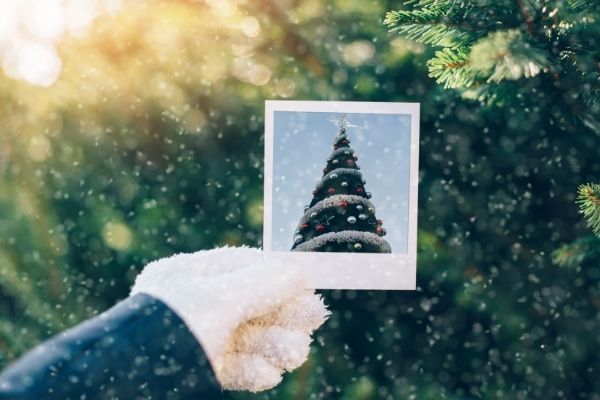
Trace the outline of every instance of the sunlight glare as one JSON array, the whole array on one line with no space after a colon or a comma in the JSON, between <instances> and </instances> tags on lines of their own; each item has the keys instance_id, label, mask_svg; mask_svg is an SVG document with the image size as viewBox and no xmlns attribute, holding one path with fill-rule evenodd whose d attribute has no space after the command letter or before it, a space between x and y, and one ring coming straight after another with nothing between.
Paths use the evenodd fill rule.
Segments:
<instances>
[{"instance_id":1,"label":"sunlight glare","mask_svg":"<svg viewBox=\"0 0 600 400\"><path fill-rule=\"evenodd\" d=\"M60 0L38 0L30 6L29 12L25 13L23 22L27 32L37 38L44 40L55 40L60 38L64 31L64 11Z\"/></svg>"},{"instance_id":2,"label":"sunlight glare","mask_svg":"<svg viewBox=\"0 0 600 400\"><path fill-rule=\"evenodd\" d=\"M74 34L82 34L99 14L116 12L122 2L118 0L0 0L0 64L6 76L15 79L23 80L31 84L47 87L53 84L59 77L62 65L61 60L56 49L56 43L68 32Z\"/></svg>"},{"instance_id":3,"label":"sunlight glare","mask_svg":"<svg viewBox=\"0 0 600 400\"><path fill-rule=\"evenodd\" d=\"M99 12L96 0L70 0L65 4L66 26L70 33L80 33L86 29L89 26Z\"/></svg>"},{"instance_id":4,"label":"sunlight glare","mask_svg":"<svg viewBox=\"0 0 600 400\"><path fill-rule=\"evenodd\" d=\"M19 30L18 15L18 10L10 0L0 0L0 53L2 52L3 48L15 34Z\"/></svg>"},{"instance_id":5,"label":"sunlight glare","mask_svg":"<svg viewBox=\"0 0 600 400\"><path fill-rule=\"evenodd\" d=\"M3 54L3 67L7 76L16 79L23 80L29 83L45 87L49 86L57 80L59 76L62 64L53 46L42 42L21 39L9 46Z\"/></svg>"}]
</instances>

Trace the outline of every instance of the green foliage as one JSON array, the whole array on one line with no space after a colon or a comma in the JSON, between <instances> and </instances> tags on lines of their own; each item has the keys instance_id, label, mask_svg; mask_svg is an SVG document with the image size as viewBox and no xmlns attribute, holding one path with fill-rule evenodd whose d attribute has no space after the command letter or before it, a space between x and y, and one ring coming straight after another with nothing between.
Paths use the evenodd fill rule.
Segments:
<instances>
[{"instance_id":1,"label":"green foliage","mask_svg":"<svg viewBox=\"0 0 600 400\"><path fill-rule=\"evenodd\" d=\"M557 265L565 267L576 268L588 262L596 260L600 260L600 238L593 236L588 236L579 239L572 243L561 247L553 252L553 257L554 261Z\"/></svg>"},{"instance_id":2,"label":"green foliage","mask_svg":"<svg viewBox=\"0 0 600 400\"><path fill-rule=\"evenodd\" d=\"M591 228L595 236L588 236L578 239L572 243L561 247L553 252L553 256L555 263L561 266L572 267L578 267L589 262L600 261L600 185L596 184L584 184L579 187L578 192L577 204L579 205L580 211L586 219L588 227Z\"/></svg>"},{"instance_id":3,"label":"green foliage","mask_svg":"<svg viewBox=\"0 0 600 400\"><path fill-rule=\"evenodd\" d=\"M586 184L580 186L578 192L578 198L577 203L579 204L581 213L583 214L587 221L588 226L592 229L595 235L600 238L600 184Z\"/></svg>"},{"instance_id":4,"label":"green foliage","mask_svg":"<svg viewBox=\"0 0 600 400\"><path fill-rule=\"evenodd\" d=\"M551 66L546 53L542 50L532 46L524 40L522 31L514 29L493 32L474 43L471 49L468 65L465 69L472 74L489 82L499 83L505 80L517 80L521 78L530 78L534 77Z\"/></svg>"},{"instance_id":5,"label":"green foliage","mask_svg":"<svg viewBox=\"0 0 600 400\"><path fill-rule=\"evenodd\" d=\"M446 88L460 89L464 98L478 100L486 105L506 105L524 97L553 98L568 104L569 109L565 111L561 104L556 106L565 122L576 116L587 127L598 132L600 128L600 75L597 70L600 60L597 49L600 44L600 8L596 2L574 0L547 2L517 0L509 3L501 2L424 0L412 2L414 8L410 10L390 11L384 22L393 31L424 43L442 47L428 62L429 75ZM555 263L565 266L578 265L597 256L599 243L595 238L584 237L553 252ZM600 236L600 185L589 184L579 187L578 205L594 233ZM476 10L487 6L487 31L474 23L465 10ZM535 100L527 103L536 108Z\"/></svg>"},{"instance_id":6,"label":"green foliage","mask_svg":"<svg viewBox=\"0 0 600 400\"><path fill-rule=\"evenodd\" d=\"M424 10L416 10L412 12L404 11L394 11L387 14L384 22L388 25L393 27L389 31L395 31L404 35L408 38L422 43L452 48L464 45L474 40L477 36L472 33L459 27L455 26L447 20L446 16L442 11Z\"/></svg>"},{"instance_id":7,"label":"green foliage","mask_svg":"<svg viewBox=\"0 0 600 400\"><path fill-rule=\"evenodd\" d=\"M596 153L600 120L600 54L600 2L572 0L560 1L515 0L509 1L478 1L417 0L409 2L405 9L388 13L385 23L391 30L411 39L442 48L430 54L427 64L430 76L445 88L456 89L466 103L456 109L474 107L470 100L480 101L479 112L501 115L507 120L495 131L482 130L483 141L500 136L500 143L494 150L517 162L514 170L530 169L522 175L525 183L555 162L543 155L552 143L563 142L556 135L562 134L574 142L587 143L589 154ZM526 234L537 235L547 244L556 243L556 234L562 224L569 223L573 230L561 241L572 243L551 251L554 263L567 268L556 268L542 256L532 256L545 246L542 242L527 251L533 255L519 264L497 260L491 255L487 261L502 264L514 274L511 278L515 286L529 286L522 282L526 279L536 282L543 276L546 293L564 289L566 297L576 296L582 304L587 304L586 311L573 313L583 326L596 325L600 284L600 186L592 184L580 186L577 203L596 236L586 235L574 240L581 232L576 218L559 222L560 218L532 205L540 201L548 190L553 198L557 189L553 176L563 174L556 171L546 176L546 182L528 183L527 193L522 196L517 195L514 201L528 209L519 223ZM569 188L575 182L598 177L597 173L586 176L576 167L564 172L571 179L562 187ZM583 342L576 341L570 348L571 354L587 365ZM463 137L464 126L454 125L443 130L449 137ZM552 228L545 235L531 225L530 218L537 218ZM516 182L499 174L494 176L499 190ZM541 295L539 291L530 288L522 293L521 302ZM530 318L512 320L503 317L503 326L514 328ZM470 204L464 207L472 211L479 222L482 210L478 205ZM560 154L556 160L567 158L570 145L555 148ZM556 332L556 340L562 340L563 334L572 329L560 322L561 328ZM562 193L565 210L569 210L574 195ZM511 151L522 146L529 148L519 160ZM512 244L513 254L523 255L519 242ZM570 314L573 309L567 300L562 312ZM448 91L438 94L440 99L453 98ZM431 25L428 30L416 28L419 23ZM544 396L529 393L522 398L540 398ZM477 119L467 120L465 125L477 124ZM476 146L477 140L470 136L470 146ZM498 213L511 213L503 205ZM502 138L511 145L507 148L501 144ZM469 259L465 258L463 268L468 268ZM567 279L569 283L563 287L561 279ZM483 157L473 163L486 162ZM596 326L592 330L598 334L600 328ZM553 314L557 321L563 317ZM503 398L501 390L496 396ZM542 162L533 161L539 156ZM490 199L482 194L481 199Z\"/></svg>"},{"instance_id":8,"label":"green foliage","mask_svg":"<svg viewBox=\"0 0 600 400\"><path fill-rule=\"evenodd\" d=\"M474 81L473 77L466 67L469 58L468 49L462 48L450 49L452 48L445 48L436 52L434 57L427 62L430 77L436 78L436 82L444 85L444 88L451 88L468 87L472 85Z\"/></svg>"},{"instance_id":9,"label":"green foliage","mask_svg":"<svg viewBox=\"0 0 600 400\"><path fill-rule=\"evenodd\" d=\"M536 79L548 85L554 85L556 94L571 106L574 115L594 130L600 129L599 109L600 95L598 88L600 84L597 67L599 61L597 49L600 44L600 8L597 2L573 0L569 1L547 1L521 0L496 2L475 0L463 1L428 0L412 2L412 9L388 12L384 23L393 31L426 44L444 47L428 62L430 75L447 88L459 88L468 99L476 93L479 100L485 104L502 103L503 85L513 81ZM528 92L524 90L519 94L523 95ZM569 82L563 86L560 82Z\"/></svg>"},{"instance_id":10,"label":"green foliage","mask_svg":"<svg viewBox=\"0 0 600 400\"><path fill-rule=\"evenodd\" d=\"M585 0L565 0L565 3L571 8L576 10L581 11L591 12L600 10L600 3L595 1Z\"/></svg>"}]
</instances>

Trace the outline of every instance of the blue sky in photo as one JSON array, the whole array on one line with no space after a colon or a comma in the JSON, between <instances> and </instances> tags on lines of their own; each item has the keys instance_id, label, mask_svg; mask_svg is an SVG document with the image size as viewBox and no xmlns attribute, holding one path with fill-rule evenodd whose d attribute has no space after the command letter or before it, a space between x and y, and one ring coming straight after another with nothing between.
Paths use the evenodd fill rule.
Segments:
<instances>
[{"instance_id":1,"label":"blue sky in photo","mask_svg":"<svg viewBox=\"0 0 600 400\"><path fill-rule=\"evenodd\" d=\"M329 119L339 120L341 113L274 111L273 185L272 224L273 250L286 251L292 247L294 232L307 204L312 200L312 192L320 179L327 159L333 150L333 141L339 130ZM410 163L410 114L370 114L347 113L347 122L357 126L347 128L347 135L358 158L358 164L366 181L365 189L373 194L371 200L375 206L377 219L383 219L383 226L388 232L385 238L391 246L393 253L407 253L407 247Z\"/></svg>"}]
</instances>

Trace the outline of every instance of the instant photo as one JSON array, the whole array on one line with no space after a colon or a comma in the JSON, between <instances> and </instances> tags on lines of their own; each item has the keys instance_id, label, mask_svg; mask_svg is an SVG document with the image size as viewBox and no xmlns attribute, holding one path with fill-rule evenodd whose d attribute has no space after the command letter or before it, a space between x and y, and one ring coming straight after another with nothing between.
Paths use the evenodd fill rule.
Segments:
<instances>
[{"instance_id":1,"label":"instant photo","mask_svg":"<svg viewBox=\"0 0 600 400\"><path fill-rule=\"evenodd\" d=\"M267 101L266 106L265 161L265 203L264 250L282 253L288 262L300 264L307 269L311 287L346 289L414 289L416 277L416 246L418 167L419 104L405 103Z\"/></svg>"}]
</instances>

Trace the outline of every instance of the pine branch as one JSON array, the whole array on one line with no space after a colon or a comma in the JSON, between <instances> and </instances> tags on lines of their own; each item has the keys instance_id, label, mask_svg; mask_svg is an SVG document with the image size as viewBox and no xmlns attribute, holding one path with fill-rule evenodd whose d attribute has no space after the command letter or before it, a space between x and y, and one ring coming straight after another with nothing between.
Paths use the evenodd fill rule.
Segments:
<instances>
[{"instance_id":1,"label":"pine branch","mask_svg":"<svg viewBox=\"0 0 600 400\"><path fill-rule=\"evenodd\" d=\"M517 80L521 78L530 78L549 68L551 64L545 51L534 47L531 43L525 40L520 30L505 30L492 33L476 42L471 48L470 62L473 69L479 72L482 78L486 78L488 82L500 82L504 80Z\"/></svg>"},{"instance_id":2,"label":"pine branch","mask_svg":"<svg viewBox=\"0 0 600 400\"><path fill-rule=\"evenodd\" d=\"M412 40L442 48L428 61L429 75L446 88L460 89L462 95L467 98L476 98L487 104L507 103L526 92L525 88L516 88L509 83L518 81L521 86L524 81L548 72L554 92L548 95L573 99L568 105L574 115L587 127L594 131L600 131L600 80L593 75L600 72L597 48L600 41L600 2L583 0L412 0L407 3L411 10L388 11L385 22L391 30L399 33Z\"/></svg>"},{"instance_id":3,"label":"pine branch","mask_svg":"<svg viewBox=\"0 0 600 400\"><path fill-rule=\"evenodd\" d=\"M462 46L472 42L482 35L475 32L470 31L453 23L443 11L436 9L430 9L426 8L421 10L407 11L401 10L388 12L383 23L390 28L390 32L397 32L412 40L429 45L454 48Z\"/></svg>"},{"instance_id":4,"label":"pine branch","mask_svg":"<svg viewBox=\"0 0 600 400\"><path fill-rule=\"evenodd\" d=\"M600 184L586 184L580 186L578 190L578 196L577 203L580 207L580 211L586 219L589 226L597 237L600 238Z\"/></svg>"},{"instance_id":5,"label":"pine branch","mask_svg":"<svg viewBox=\"0 0 600 400\"><path fill-rule=\"evenodd\" d=\"M596 12L600 11L600 3L596 1L592 0L564 0L564 4L569 8L574 11L579 12Z\"/></svg>"},{"instance_id":6,"label":"pine branch","mask_svg":"<svg viewBox=\"0 0 600 400\"><path fill-rule=\"evenodd\" d=\"M441 84L446 88L470 88L477 80L497 83L506 80L517 80L521 78L531 78L543 71L549 69L551 65L544 51L533 47L525 41L521 32L517 30L495 32L479 40L471 47L445 48L436 52L434 57L428 61L429 73L430 77L436 78L437 83Z\"/></svg>"},{"instance_id":7,"label":"pine branch","mask_svg":"<svg viewBox=\"0 0 600 400\"><path fill-rule=\"evenodd\" d=\"M589 236L577 240L571 244L565 245L554 251L552 255L554 263L563 267L577 267L586 262L600 257L600 239L593 236Z\"/></svg>"},{"instance_id":8,"label":"pine branch","mask_svg":"<svg viewBox=\"0 0 600 400\"><path fill-rule=\"evenodd\" d=\"M405 2L408 4L413 5L419 8L428 8L434 10L442 10L446 11L454 7L461 7L465 5L465 2L461 0L409 0Z\"/></svg>"},{"instance_id":9,"label":"pine branch","mask_svg":"<svg viewBox=\"0 0 600 400\"><path fill-rule=\"evenodd\" d=\"M459 48L455 49L445 48L436 52L434 57L427 62L430 77L436 78L436 83L443 84L444 88L466 88L472 85L475 77L468 65L469 55L468 48Z\"/></svg>"}]
</instances>

